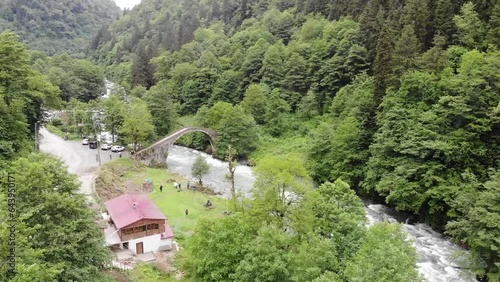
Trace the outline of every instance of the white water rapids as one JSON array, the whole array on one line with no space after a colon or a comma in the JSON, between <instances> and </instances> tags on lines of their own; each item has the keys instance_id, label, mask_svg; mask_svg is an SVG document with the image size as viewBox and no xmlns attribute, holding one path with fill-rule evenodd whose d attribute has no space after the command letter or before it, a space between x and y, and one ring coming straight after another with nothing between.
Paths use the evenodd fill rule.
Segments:
<instances>
[{"instance_id":1,"label":"white water rapids","mask_svg":"<svg viewBox=\"0 0 500 282\"><path fill-rule=\"evenodd\" d=\"M402 223L404 229L412 240L418 254L418 265L419 271L426 281L431 282L469 282L476 281L471 274L459 268L459 263L460 259L455 256L460 253L467 254L463 249L445 239L443 235L432 230L428 225L419 223L414 225L406 224ZM211 186L216 192L220 192L224 197L230 197L230 183L225 180L225 176L228 172L227 163L213 158L209 155L192 149L178 146L174 146L169 152L167 162L169 170L188 177L191 176L191 168L197 156L201 154L205 157L211 168L209 174L203 177L203 182ZM365 203L369 225L383 220L404 222L402 215L383 205ZM247 196L255 181L251 167L240 165L236 168L235 175L236 188Z\"/></svg>"}]
</instances>

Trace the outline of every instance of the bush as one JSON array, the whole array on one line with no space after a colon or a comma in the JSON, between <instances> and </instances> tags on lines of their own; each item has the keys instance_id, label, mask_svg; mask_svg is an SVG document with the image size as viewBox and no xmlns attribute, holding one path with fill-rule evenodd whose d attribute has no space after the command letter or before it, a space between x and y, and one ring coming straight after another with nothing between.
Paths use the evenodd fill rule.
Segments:
<instances>
[{"instance_id":1,"label":"bush","mask_svg":"<svg viewBox=\"0 0 500 282\"><path fill-rule=\"evenodd\" d=\"M54 118L56 119L52 119L50 123L54 126L57 127L62 127L63 125L63 121L60 119Z\"/></svg>"}]
</instances>

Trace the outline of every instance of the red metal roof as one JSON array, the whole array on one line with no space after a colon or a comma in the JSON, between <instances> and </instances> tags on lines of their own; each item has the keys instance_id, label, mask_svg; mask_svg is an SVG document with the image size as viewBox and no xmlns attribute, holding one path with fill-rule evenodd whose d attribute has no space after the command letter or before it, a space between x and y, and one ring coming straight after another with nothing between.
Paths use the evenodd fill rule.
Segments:
<instances>
[{"instance_id":1,"label":"red metal roof","mask_svg":"<svg viewBox=\"0 0 500 282\"><path fill-rule=\"evenodd\" d=\"M165 224L165 231L166 232L162 233L161 239L166 239L175 237L174 236L174 234L171 228L168 224Z\"/></svg>"},{"instance_id":2,"label":"red metal roof","mask_svg":"<svg viewBox=\"0 0 500 282\"><path fill-rule=\"evenodd\" d=\"M125 194L104 203L110 216L115 225L119 229L143 219L166 219L166 216L162 212L147 195Z\"/></svg>"}]
</instances>

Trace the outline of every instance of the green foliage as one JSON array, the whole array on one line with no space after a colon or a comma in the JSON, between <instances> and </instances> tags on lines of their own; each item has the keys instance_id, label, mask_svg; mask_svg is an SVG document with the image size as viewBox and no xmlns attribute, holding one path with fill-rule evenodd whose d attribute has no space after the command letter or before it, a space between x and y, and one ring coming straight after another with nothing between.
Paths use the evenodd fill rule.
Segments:
<instances>
[{"instance_id":1,"label":"green foliage","mask_svg":"<svg viewBox=\"0 0 500 282\"><path fill-rule=\"evenodd\" d=\"M416 266L417 255L406 235L400 225L384 223L378 223L370 228L365 239L362 244L360 249L354 258L348 264L345 274L347 281L359 282L366 281L406 281L411 282L418 281L422 281L417 271Z\"/></svg>"},{"instance_id":2,"label":"green foliage","mask_svg":"<svg viewBox=\"0 0 500 282\"><path fill-rule=\"evenodd\" d=\"M286 123L283 115L290 111L290 107L288 103L283 99L282 100L279 89L273 89L266 102L264 118L266 122L267 127L269 131L272 136L278 136L284 131L286 127Z\"/></svg>"},{"instance_id":3,"label":"green foliage","mask_svg":"<svg viewBox=\"0 0 500 282\"><path fill-rule=\"evenodd\" d=\"M104 101L103 104L104 114L104 118L103 122L106 129L110 131L113 137L119 132L122 126L126 116L128 116L126 112L126 104L116 95L112 95Z\"/></svg>"},{"instance_id":4,"label":"green foliage","mask_svg":"<svg viewBox=\"0 0 500 282\"><path fill-rule=\"evenodd\" d=\"M255 148L258 137L255 130L255 122L251 116L245 113L244 109L240 106L232 106L231 104L224 102L218 102L211 109L201 108L197 115L201 126L210 128L219 131L216 140L217 151L216 155L224 158L227 154L227 148L230 146L236 149L240 156L246 156Z\"/></svg>"},{"instance_id":5,"label":"green foliage","mask_svg":"<svg viewBox=\"0 0 500 282\"><path fill-rule=\"evenodd\" d=\"M462 6L461 11L461 15L456 15L453 19L458 29L459 39L464 46L468 48L473 48L480 49L482 46L486 31L483 22L479 18L477 14L474 9L474 4L471 2L467 2Z\"/></svg>"},{"instance_id":6,"label":"green foliage","mask_svg":"<svg viewBox=\"0 0 500 282\"><path fill-rule=\"evenodd\" d=\"M203 220L198 224L194 233L189 239L187 246L187 250L189 259L186 260L186 268L190 270L190 274L204 281L234 281L234 275L239 264L242 258L247 251L247 245L256 234L256 230L248 224L248 220L246 216L242 214L235 214L218 220Z\"/></svg>"},{"instance_id":7,"label":"green foliage","mask_svg":"<svg viewBox=\"0 0 500 282\"><path fill-rule=\"evenodd\" d=\"M291 242L290 237L278 227L273 225L263 225L258 231L258 236L251 241L249 245L253 247L248 250L236 269L233 280L245 282L260 281L266 282L281 281L289 281L290 274L287 265L288 249Z\"/></svg>"},{"instance_id":8,"label":"green foliage","mask_svg":"<svg viewBox=\"0 0 500 282\"><path fill-rule=\"evenodd\" d=\"M312 204L316 219L314 225L315 232L326 238L331 238L335 245L340 259L344 262L354 256L359 248L365 233L363 225L366 221L366 214L362 202L350 188L348 184L339 179L333 183L327 182L321 185L315 192L313 206Z\"/></svg>"},{"instance_id":9,"label":"green foliage","mask_svg":"<svg viewBox=\"0 0 500 282\"><path fill-rule=\"evenodd\" d=\"M36 122L43 121L43 114L42 107L60 107L60 102L58 95L59 93L57 88L48 82L46 78L29 66L28 55L25 46L18 41L18 37L14 34L9 32L0 33L0 114L2 118L0 121L0 162L10 160L31 150L30 134L34 132Z\"/></svg>"},{"instance_id":10,"label":"green foliage","mask_svg":"<svg viewBox=\"0 0 500 282\"><path fill-rule=\"evenodd\" d=\"M464 191L454 200L453 205L462 216L458 220L450 221L447 225L447 233L451 234L457 240L471 248L474 268L481 276L487 276L490 281L497 281L500 277L500 216L500 172L497 171L492 174L489 180L484 183L478 183L476 179L472 178L469 183L465 184ZM486 271L481 268L485 267Z\"/></svg>"},{"instance_id":11,"label":"green foliage","mask_svg":"<svg viewBox=\"0 0 500 282\"><path fill-rule=\"evenodd\" d=\"M339 271L341 267L337 264L339 259L337 253L336 246L333 241L317 236L314 234L307 234L297 243L291 247L292 250L289 254L289 267L291 274L289 280L295 282L308 281L312 281L316 278L320 277L325 271L335 273Z\"/></svg>"},{"instance_id":12,"label":"green foliage","mask_svg":"<svg viewBox=\"0 0 500 282\"><path fill-rule=\"evenodd\" d=\"M33 66L41 72L46 73L51 83L59 87L61 93L60 96L67 102L72 98L85 102L96 99L105 92L104 83L104 73L102 68L93 64L86 60L72 58L66 54L50 57L44 56L35 60ZM30 59L33 60L36 55L32 54Z\"/></svg>"},{"instance_id":13,"label":"green foliage","mask_svg":"<svg viewBox=\"0 0 500 282\"><path fill-rule=\"evenodd\" d=\"M137 145L143 142L153 139L155 136L155 128L153 124L152 116L147 107L147 103L137 98L132 101L132 104L128 106L127 113L124 118L123 123L119 132L124 135L126 142L134 145L134 151L137 151Z\"/></svg>"},{"instance_id":14,"label":"green foliage","mask_svg":"<svg viewBox=\"0 0 500 282\"><path fill-rule=\"evenodd\" d=\"M333 101L328 119L320 124L312 133L310 137L310 144L307 151L309 164L313 178L319 182L332 181L341 178L348 182L353 188L359 188L359 184L364 178L366 168L364 164L369 159L368 148L371 142L372 128L372 118L376 106L373 95L374 91L374 79L365 75L359 75L352 84L341 89Z\"/></svg>"},{"instance_id":15,"label":"green foliage","mask_svg":"<svg viewBox=\"0 0 500 282\"><path fill-rule=\"evenodd\" d=\"M253 116L254 120L259 124L263 124L265 121L265 115L267 103L267 95L266 90L262 85L256 84L252 84L245 90L244 98L241 104L245 111Z\"/></svg>"},{"instance_id":16,"label":"green foliage","mask_svg":"<svg viewBox=\"0 0 500 282\"><path fill-rule=\"evenodd\" d=\"M166 135L172 131L178 124L178 108L177 104L174 104L173 100L169 91L168 86L163 83L154 86L147 92L145 93L143 99L147 104L150 112L152 116L153 123L156 129L156 133L160 136Z\"/></svg>"},{"instance_id":17,"label":"green foliage","mask_svg":"<svg viewBox=\"0 0 500 282\"><path fill-rule=\"evenodd\" d=\"M60 161L46 155L38 154L18 159L11 164L10 171L15 179L16 189L15 193L16 209L16 256L17 266L19 273L14 276L12 281L26 281L31 278L35 281L104 281L99 271L108 261L111 257L107 248L102 244L103 238L95 221L93 211L86 206L84 196L78 193L79 185L75 176L68 173L66 169ZM8 254L8 246L7 229L7 222L3 222L0 234L2 238L0 246L0 252L5 259ZM8 265L2 261L0 275L1 281L7 281L6 277ZM2 196L7 194L7 176L2 174ZM6 214L7 203L3 197L2 206L0 213Z\"/></svg>"},{"instance_id":18,"label":"green foliage","mask_svg":"<svg viewBox=\"0 0 500 282\"><path fill-rule=\"evenodd\" d=\"M449 72L444 73L442 78L437 79L428 74L420 73L413 73L404 77L399 91L390 93L383 103L384 109L378 120L380 127L370 148L371 156L369 161L365 187L370 190L375 189L400 209L423 214L435 227L442 227L455 212L450 206L456 195L461 194L461 174L465 171L470 171L484 181L488 169L496 166L498 160L492 150L497 150L498 146L495 131L499 123L494 113L499 97L498 86L495 82L489 87L485 87L490 79L497 76L491 72L499 63L496 53L484 54L477 51L470 51L463 55L456 74Z\"/></svg>"},{"instance_id":19,"label":"green foliage","mask_svg":"<svg viewBox=\"0 0 500 282\"><path fill-rule=\"evenodd\" d=\"M199 155L196 159L192 166L192 175L197 178L199 179L200 186L201 184L202 186L202 177L210 172L210 167L207 162L205 158L200 155Z\"/></svg>"},{"instance_id":20,"label":"green foliage","mask_svg":"<svg viewBox=\"0 0 500 282\"><path fill-rule=\"evenodd\" d=\"M218 130L216 157L224 158L229 145L236 148L241 157L248 156L258 146L257 157L270 152L279 156L307 148L307 165L313 178L319 184L341 178L357 191L382 196L399 209L419 214L436 228L442 229L448 220L459 220L465 216L453 201L465 191L462 173L469 171L482 183L487 181L489 168L498 170L500 148L498 108L498 54L495 34L498 24L497 2L475 0L471 3L444 0L434 1L336 1L314 0L247 1L223 0L191 1L158 0L145 2L110 26L101 28L93 43L93 59L107 65L107 74L128 88L139 83L150 89L147 94L137 91L147 102L159 132L167 132L175 127L175 114L197 114L197 125ZM298 243L313 229L316 215L310 212L312 194L304 192L301 203L285 207L277 205L280 199L270 192L249 204L248 213L260 205L264 211L256 214L255 229L260 228L263 221L284 224ZM303 277L291 269L281 265L282 257L270 257L269 275L287 274L285 279L348 280L342 275L345 262L318 269L305 265L294 265L306 269ZM323 240L347 240L346 249L334 244L335 257L352 257L359 246L360 233L339 232L343 234L330 239L323 235ZM206 136L193 134L186 137L187 143L201 149L208 149ZM241 279L257 279L259 274L247 265ZM43 57L37 54L31 63L38 68L43 65ZM285 222L277 220L275 207L287 214ZM346 226L353 226L357 219L346 215ZM143 74L143 82L137 83L138 74ZM61 72L53 72L53 77L62 76ZM282 235L268 232L275 239ZM470 52L474 48L488 53ZM153 77L151 62L157 70ZM254 253L251 258L267 254ZM264 237L258 241L268 245ZM335 209L332 213L345 214Z\"/></svg>"},{"instance_id":21,"label":"green foliage","mask_svg":"<svg viewBox=\"0 0 500 282\"><path fill-rule=\"evenodd\" d=\"M275 157L266 157L260 160L255 172L257 178L252 193L254 197L252 208L253 219L257 222L273 222L284 228L310 229L306 226L311 224L310 211L305 210L306 206L301 205L301 199L308 196L310 192L307 186L311 185L309 177L305 168L303 160L294 155L289 154L279 158ZM306 219L301 221L292 219Z\"/></svg>"},{"instance_id":22,"label":"green foliage","mask_svg":"<svg viewBox=\"0 0 500 282\"><path fill-rule=\"evenodd\" d=\"M20 35L21 39L31 49L39 50L51 55L65 52L81 57L83 57L91 38L102 26L110 23L121 15L121 11L112 0L101 1L93 0L84 2L74 1L56 1L52 0L36 1L30 1L20 0L18 1L2 1L0 8L0 30L12 30ZM106 36L101 31L101 38Z\"/></svg>"},{"instance_id":23,"label":"green foliage","mask_svg":"<svg viewBox=\"0 0 500 282\"><path fill-rule=\"evenodd\" d=\"M454 8L451 0L439 0L436 2L435 15L435 24L436 34L445 37L444 41L451 44L452 36L456 31L456 27L453 22L454 16Z\"/></svg>"}]
</instances>

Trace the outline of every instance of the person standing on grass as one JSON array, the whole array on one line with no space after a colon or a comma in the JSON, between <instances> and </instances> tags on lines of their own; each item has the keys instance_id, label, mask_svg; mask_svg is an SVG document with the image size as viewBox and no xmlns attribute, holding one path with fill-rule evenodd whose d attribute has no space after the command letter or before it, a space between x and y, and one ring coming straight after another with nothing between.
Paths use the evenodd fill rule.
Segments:
<instances>
[{"instance_id":1,"label":"person standing on grass","mask_svg":"<svg viewBox=\"0 0 500 282\"><path fill-rule=\"evenodd\" d=\"M161 184L159 188L160 190L161 193L163 189L163 186Z\"/></svg>"},{"instance_id":2,"label":"person standing on grass","mask_svg":"<svg viewBox=\"0 0 500 282\"><path fill-rule=\"evenodd\" d=\"M187 188L189 191L190 187L190 183L188 179L187 184Z\"/></svg>"},{"instance_id":3,"label":"person standing on grass","mask_svg":"<svg viewBox=\"0 0 500 282\"><path fill-rule=\"evenodd\" d=\"M189 213L187 208L185 211L186 216L188 216L188 212Z\"/></svg>"}]
</instances>

